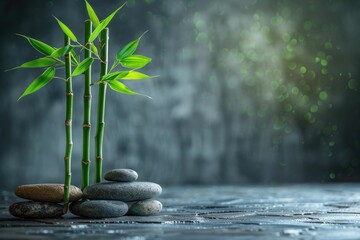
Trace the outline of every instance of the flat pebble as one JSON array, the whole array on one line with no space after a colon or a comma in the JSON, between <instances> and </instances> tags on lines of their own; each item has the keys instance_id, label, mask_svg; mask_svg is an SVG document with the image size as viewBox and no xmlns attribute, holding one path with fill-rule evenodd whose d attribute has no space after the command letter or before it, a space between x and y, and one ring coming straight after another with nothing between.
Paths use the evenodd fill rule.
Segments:
<instances>
[{"instance_id":1,"label":"flat pebble","mask_svg":"<svg viewBox=\"0 0 360 240\"><path fill-rule=\"evenodd\" d=\"M58 203L63 202L64 188L64 184L30 184L26 185L21 185L16 188L15 193L18 197L35 201L44 202L49 202ZM70 196L70 202L78 200L82 198L82 193L81 189L80 189L75 186L71 186L70 191L71 189Z\"/></svg>"},{"instance_id":2,"label":"flat pebble","mask_svg":"<svg viewBox=\"0 0 360 240\"><path fill-rule=\"evenodd\" d=\"M105 173L104 178L104 179L109 181L124 182L132 182L137 180L138 176L137 172L131 169L114 169Z\"/></svg>"},{"instance_id":3,"label":"flat pebble","mask_svg":"<svg viewBox=\"0 0 360 240\"><path fill-rule=\"evenodd\" d=\"M63 215L63 206L59 204L55 203L42 202L26 201L24 202L19 202L12 204L9 208L9 210L10 214L16 217L23 218L57 218Z\"/></svg>"},{"instance_id":4,"label":"flat pebble","mask_svg":"<svg viewBox=\"0 0 360 240\"><path fill-rule=\"evenodd\" d=\"M84 189L84 198L90 199L105 200L117 200L127 202L134 201L138 201L152 198L156 196L161 194L162 190L161 186L155 183L149 182L107 182L103 183L99 183L89 186Z\"/></svg>"},{"instance_id":5,"label":"flat pebble","mask_svg":"<svg viewBox=\"0 0 360 240\"><path fill-rule=\"evenodd\" d=\"M87 200L83 201L80 201L74 202L70 205L70 209L71 213L81 217L92 218L113 218L120 217L126 214L128 210L128 205L125 203L121 201L94 200L93 200Z\"/></svg>"},{"instance_id":6,"label":"flat pebble","mask_svg":"<svg viewBox=\"0 0 360 240\"><path fill-rule=\"evenodd\" d=\"M140 201L134 203L130 203L129 206L129 210L127 214L127 215L146 216L155 215L159 213L162 209L162 203L156 200L150 199L146 200Z\"/></svg>"}]
</instances>

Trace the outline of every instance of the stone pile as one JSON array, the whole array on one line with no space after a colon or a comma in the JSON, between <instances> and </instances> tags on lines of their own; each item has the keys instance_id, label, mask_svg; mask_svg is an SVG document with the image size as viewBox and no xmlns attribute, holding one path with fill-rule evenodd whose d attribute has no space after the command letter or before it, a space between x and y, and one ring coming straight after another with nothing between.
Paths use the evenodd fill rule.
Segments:
<instances>
[{"instance_id":1,"label":"stone pile","mask_svg":"<svg viewBox=\"0 0 360 240\"><path fill-rule=\"evenodd\" d=\"M146 216L158 214L162 209L162 203L152 198L161 194L162 190L161 186L155 183L149 182L137 182L138 175L134 170L128 169L115 169L107 172L104 177L107 182L99 183L86 187L83 192L83 200L74 202L70 206L70 211L74 214L82 217L91 218L109 218L120 217L124 215L129 215Z\"/></svg>"},{"instance_id":2,"label":"stone pile","mask_svg":"<svg viewBox=\"0 0 360 240\"><path fill-rule=\"evenodd\" d=\"M21 185L16 188L15 193L18 197L29 200L29 201L18 202L13 204L9 207L9 211L13 216L21 218L56 218L61 216L64 214L63 209L63 205L59 204L63 202L64 188L63 184L31 184L27 185ZM82 198L82 191L78 188L74 186L71 186L70 193L70 202L74 202Z\"/></svg>"}]
</instances>

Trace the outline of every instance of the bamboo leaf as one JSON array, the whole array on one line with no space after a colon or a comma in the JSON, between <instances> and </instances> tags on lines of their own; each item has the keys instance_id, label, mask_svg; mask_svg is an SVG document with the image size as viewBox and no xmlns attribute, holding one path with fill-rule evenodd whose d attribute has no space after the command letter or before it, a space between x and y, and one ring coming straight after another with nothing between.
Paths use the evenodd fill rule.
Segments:
<instances>
[{"instance_id":1,"label":"bamboo leaf","mask_svg":"<svg viewBox=\"0 0 360 240\"><path fill-rule=\"evenodd\" d=\"M136 50L138 46L139 42L142 37L147 31L146 31L137 39L129 43L122 48L117 54L117 58L118 60L122 60L124 58L132 55Z\"/></svg>"},{"instance_id":2,"label":"bamboo leaf","mask_svg":"<svg viewBox=\"0 0 360 240\"><path fill-rule=\"evenodd\" d=\"M75 69L72 74L72 76L77 76L81 74L87 70L90 66L94 60L94 59L90 57L85 59L75 68Z\"/></svg>"},{"instance_id":3,"label":"bamboo leaf","mask_svg":"<svg viewBox=\"0 0 360 240\"><path fill-rule=\"evenodd\" d=\"M133 55L129 56L120 60L120 62L123 67L130 68L141 68L145 66L150 62L151 62L151 58L145 57L147 56L137 55Z\"/></svg>"},{"instance_id":4,"label":"bamboo leaf","mask_svg":"<svg viewBox=\"0 0 360 240\"><path fill-rule=\"evenodd\" d=\"M70 29L62 22L58 19L59 18L54 17L57 21L59 25L62 30L72 41L77 42L77 38L76 37Z\"/></svg>"},{"instance_id":5,"label":"bamboo leaf","mask_svg":"<svg viewBox=\"0 0 360 240\"><path fill-rule=\"evenodd\" d=\"M80 61L78 56L74 50L73 48L70 52L71 53L71 57L72 61L76 64L79 64L79 60Z\"/></svg>"},{"instance_id":6,"label":"bamboo leaf","mask_svg":"<svg viewBox=\"0 0 360 240\"><path fill-rule=\"evenodd\" d=\"M99 20L95 12L89 3L85 0L87 10L88 14L88 15L94 26L95 27L99 26L100 24Z\"/></svg>"},{"instance_id":7,"label":"bamboo leaf","mask_svg":"<svg viewBox=\"0 0 360 240\"><path fill-rule=\"evenodd\" d=\"M57 49L49 56L54 57L56 58L61 57L69 53L73 48L73 46L69 45L66 46L62 48Z\"/></svg>"},{"instance_id":8,"label":"bamboo leaf","mask_svg":"<svg viewBox=\"0 0 360 240\"><path fill-rule=\"evenodd\" d=\"M143 94L138 93L130 89L124 84L115 80L111 81L108 82L108 83L111 89L117 92L123 93L124 94L135 95L139 95L147 97L151 99L151 97Z\"/></svg>"},{"instance_id":9,"label":"bamboo leaf","mask_svg":"<svg viewBox=\"0 0 360 240\"><path fill-rule=\"evenodd\" d=\"M126 76L119 78L122 80L140 80L145 79L152 78L152 77L140 72L134 71L129 71L127 75Z\"/></svg>"},{"instance_id":10,"label":"bamboo leaf","mask_svg":"<svg viewBox=\"0 0 360 240\"><path fill-rule=\"evenodd\" d=\"M42 88L43 87L52 80L55 74L55 68L53 67L49 67L51 68L46 69L42 74L31 83L25 91L19 98L18 100L19 100L25 96L35 92Z\"/></svg>"},{"instance_id":11,"label":"bamboo leaf","mask_svg":"<svg viewBox=\"0 0 360 240\"><path fill-rule=\"evenodd\" d=\"M91 49L93 53L97 56L99 56L98 51L95 45L96 44L91 44Z\"/></svg>"},{"instance_id":12,"label":"bamboo leaf","mask_svg":"<svg viewBox=\"0 0 360 240\"><path fill-rule=\"evenodd\" d=\"M105 29L115 15L125 4L122 5L122 6L117 9L101 22L94 30L90 36L88 40L89 42L93 42L97 37L103 29Z\"/></svg>"},{"instance_id":13,"label":"bamboo leaf","mask_svg":"<svg viewBox=\"0 0 360 240\"><path fill-rule=\"evenodd\" d=\"M54 48L45 43L35 39L25 36L26 35L17 34L17 35L22 37L28 40L28 41L33 48L39 52L46 55L50 55L55 51Z\"/></svg>"},{"instance_id":14,"label":"bamboo leaf","mask_svg":"<svg viewBox=\"0 0 360 240\"><path fill-rule=\"evenodd\" d=\"M26 62L19 66L9 70L12 70L22 68L35 68L46 67L51 65L55 63L57 61L51 58L45 57L43 58L41 58Z\"/></svg>"},{"instance_id":15,"label":"bamboo leaf","mask_svg":"<svg viewBox=\"0 0 360 240\"><path fill-rule=\"evenodd\" d=\"M109 73L103 76L101 80L102 81L111 81L120 79L126 76L129 72L130 71L118 71L120 72Z\"/></svg>"}]
</instances>

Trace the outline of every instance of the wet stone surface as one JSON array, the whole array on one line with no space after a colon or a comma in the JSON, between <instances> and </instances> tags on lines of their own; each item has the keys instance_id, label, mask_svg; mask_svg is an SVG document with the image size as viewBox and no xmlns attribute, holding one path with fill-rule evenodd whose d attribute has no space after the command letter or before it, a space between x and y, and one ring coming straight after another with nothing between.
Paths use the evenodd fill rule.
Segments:
<instances>
[{"instance_id":1,"label":"wet stone surface","mask_svg":"<svg viewBox=\"0 0 360 240\"><path fill-rule=\"evenodd\" d=\"M9 207L9 212L14 216L21 218L55 218L59 217L63 215L63 206L59 204L53 203L43 202L26 201L22 202L17 202L13 204Z\"/></svg>"},{"instance_id":2,"label":"wet stone surface","mask_svg":"<svg viewBox=\"0 0 360 240\"><path fill-rule=\"evenodd\" d=\"M72 213L79 216L91 218L111 218L120 217L126 214L128 210L128 205L125 203L120 201L98 200L86 200L84 201L80 201L74 202L70 205L70 209L71 213Z\"/></svg>"},{"instance_id":3,"label":"wet stone surface","mask_svg":"<svg viewBox=\"0 0 360 240\"><path fill-rule=\"evenodd\" d=\"M137 180L138 176L137 172L131 169L114 169L105 173L104 178L104 179L109 181L124 182L132 182Z\"/></svg>"},{"instance_id":4,"label":"wet stone surface","mask_svg":"<svg viewBox=\"0 0 360 240\"><path fill-rule=\"evenodd\" d=\"M156 200L152 199L147 199L149 200L145 200L136 202L132 202L128 203L129 207L128 215L145 216L149 216L157 214L162 210L162 203Z\"/></svg>"},{"instance_id":5,"label":"wet stone surface","mask_svg":"<svg viewBox=\"0 0 360 240\"><path fill-rule=\"evenodd\" d=\"M84 189L83 196L88 199L99 200L108 200L131 201L135 201L149 199L156 196L161 194L162 190L161 186L155 183L149 182L105 182L101 183L94 184L89 186Z\"/></svg>"},{"instance_id":6,"label":"wet stone surface","mask_svg":"<svg viewBox=\"0 0 360 240\"><path fill-rule=\"evenodd\" d=\"M360 235L360 184L312 185L301 185L263 186L185 187L164 187L163 192L157 199L163 203L163 210L156 216L126 216L108 219L83 219L70 214L58 219L47 219L27 220L14 218L8 212L8 207L19 199L9 192L2 192L0 204L0 239L135 239L261 239L325 239L358 239Z\"/></svg>"}]
</instances>

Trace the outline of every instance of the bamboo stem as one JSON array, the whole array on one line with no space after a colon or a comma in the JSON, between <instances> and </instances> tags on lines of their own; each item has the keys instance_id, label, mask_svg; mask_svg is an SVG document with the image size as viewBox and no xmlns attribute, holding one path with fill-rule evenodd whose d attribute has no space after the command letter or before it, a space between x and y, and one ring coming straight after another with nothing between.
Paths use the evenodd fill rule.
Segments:
<instances>
[{"instance_id":1,"label":"bamboo stem","mask_svg":"<svg viewBox=\"0 0 360 240\"><path fill-rule=\"evenodd\" d=\"M95 183L101 182L102 178L102 172L103 154L102 149L103 151L103 139L105 122L104 119L105 114L105 110L106 90L107 86L106 82L101 82L99 85L98 101L97 118L96 132L95 141L95 157L96 161L95 172ZM101 57L100 68L100 79L107 73L108 63L108 47L109 29L105 28L101 33L100 38Z\"/></svg>"},{"instance_id":2,"label":"bamboo stem","mask_svg":"<svg viewBox=\"0 0 360 240\"><path fill-rule=\"evenodd\" d=\"M90 145L91 123L91 96L92 98L91 91L91 66L85 71L84 96L84 109L83 132L83 138L82 169L82 190L89 185L90 179L89 181L90 171ZM90 20L85 20L85 45L86 47L84 51L85 58L91 57L91 42L87 42L92 32L92 24Z\"/></svg>"},{"instance_id":3,"label":"bamboo stem","mask_svg":"<svg viewBox=\"0 0 360 240\"><path fill-rule=\"evenodd\" d=\"M73 144L72 139L72 125L73 103L73 91L72 87L71 68L71 53L65 54L65 64L66 80L67 78L66 85L66 117L65 121L66 139L66 148L64 160L65 164L65 173L64 196L64 207L63 211L65 214L68 210L69 201L70 197L71 173L71 160ZM66 46L70 44L70 38L66 35L64 35L64 45Z\"/></svg>"}]
</instances>

